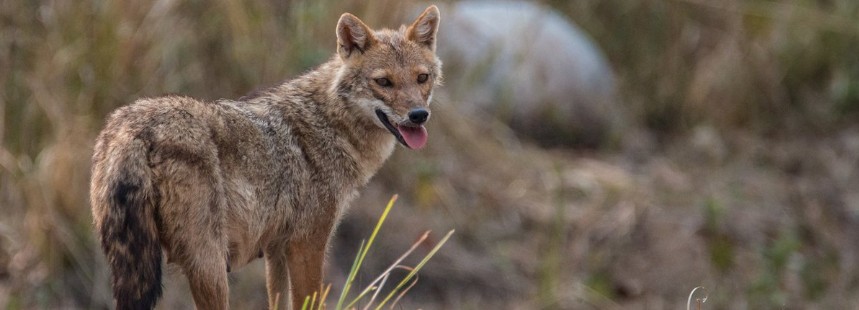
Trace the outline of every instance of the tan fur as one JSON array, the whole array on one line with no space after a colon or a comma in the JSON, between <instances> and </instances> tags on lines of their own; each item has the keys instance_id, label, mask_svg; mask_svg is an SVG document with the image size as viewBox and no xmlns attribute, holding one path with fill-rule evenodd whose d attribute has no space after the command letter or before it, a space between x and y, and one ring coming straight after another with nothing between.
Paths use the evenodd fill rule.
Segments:
<instances>
[{"instance_id":1,"label":"tan fur","mask_svg":"<svg viewBox=\"0 0 859 310\"><path fill-rule=\"evenodd\" d=\"M347 13L337 22L338 56L301 77L241 99L206 102L179 96L143 99L114 111L98 138L93 159L91 198L95 225L112 272L112 283L117 309L151 309L160 295L161 256L181 267L188 279L198 309L228 309L227 273L263 255L266 260L268 294L271 308L277 296L285 303L288 281L291 285L293 309L298 309L306 296L321 288L322 268L326 246L339 217L360 188L365 185L392 152L396 141L375 113L380 109L394 125L408 123L407 112L413 108L428 108L433 86L441 82L441 64L435 55L435 38L439 18L438 9L431 5L412 25L395 30L372 31L357 18ZM376 82L379 77L389 79L394 86L385 87ZM429 74L429 80L420 84L415 78L420 74Z\"/></svg>"}]
</instances>

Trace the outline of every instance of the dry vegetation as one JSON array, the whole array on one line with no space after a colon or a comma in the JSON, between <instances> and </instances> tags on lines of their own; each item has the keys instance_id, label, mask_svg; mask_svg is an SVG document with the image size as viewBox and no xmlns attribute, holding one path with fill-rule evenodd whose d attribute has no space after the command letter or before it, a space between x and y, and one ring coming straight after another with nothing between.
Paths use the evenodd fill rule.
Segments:
<instances>
[{"instance_id":1,"label":"dry vegetation","mask_svg":"<svg viewBox=\"0 0 859 310\"><path fill-rule=\"evenodd\" d=\"M407 308L682 308L693 287L706 286L710 298L704 308L859 308L859 117L859 3L851 0L804 1L586 0L544 2L576 20L604 49L621 83L624 128L597 150L542 149L511 134L505 125L491 120L480 122L455 110L456 99L439 95L431 122L429 148L419 153L399 149L356 203L340 227L326 277L336 286L343 283L361 240L369 234L384 203L392 193L400 193L400 206L393 211L357 281L365 283L375 277L425 230L458 232L421 272L421 281L400 304ZM138 97L180 93L205 99L234 98L307 70L332 55L334 26L341 11L352 11L373 25L396 25L408 6L398 1L59 1L0 0L0 251L0 308L106 308L110 303L107 274L100 250L93 239L87 196L91 147L107 112ZM262 308L266 302L261 263L255 263L231 275L231 302L238 308ZM162 309L190 309L187 286L176 274L168 277Z\"/></svg>"}]
</instances>

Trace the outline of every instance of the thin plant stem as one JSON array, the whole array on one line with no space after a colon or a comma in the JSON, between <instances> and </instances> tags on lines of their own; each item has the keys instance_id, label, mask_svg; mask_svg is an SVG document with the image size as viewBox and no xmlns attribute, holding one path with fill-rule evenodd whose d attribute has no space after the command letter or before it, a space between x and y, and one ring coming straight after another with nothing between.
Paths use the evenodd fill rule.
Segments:
<instances>
[{"instance_id":1,"label":"thin plant stem","mask_svg":"<svg viewBox=\"0 0 859 310\"><path fill-rule=\"evenodd\" d=\"M428 238L430 231L425 231L411 247L393 263L379 276L371 282L365 290L360 293L358 297L351 301L346 307L348 309L360 300L365 295L370 291L372 287L384 277L385 277L416 249L422 243ZM378 293L381 288L381 284L376 288Z\"/></svg>"},{"instance_id":2,"label":"thin plant stem","mask_svg":"<svg viewBox=\"0 0 859 310\"><path fill-rule=\"evenodd\" d=\"M428 261L448 240L451 237L455 230L450 230L445 236L425 257L417 266L415 266L414 270L407 275L388 295L377 307L376 310L381 309L388 300L393 297L395 293L407 283Z\"/></svg>"}]
</instances>

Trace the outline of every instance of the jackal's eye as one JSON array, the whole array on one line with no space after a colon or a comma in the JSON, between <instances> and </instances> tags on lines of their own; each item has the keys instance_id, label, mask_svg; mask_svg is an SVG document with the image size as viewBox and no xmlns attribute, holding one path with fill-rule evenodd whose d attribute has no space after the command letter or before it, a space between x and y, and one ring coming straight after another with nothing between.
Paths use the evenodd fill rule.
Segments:
<instances>
[{"instance_id":1,"label":"jackal's eye","mask_svg":"<svg viewBox=\"0 0 859 310\"><path fill-rule=\"evenodd\" d=\"M423 84L421 83L425 83L428 79L428 74L422 73L424 74L419 74L417 78L417 82Z\"/></svg>"},{"instance_id":2,"label":"jackal's eye","mask_svg":"<svg viewBox=\"0 0 859 310\"><path fill-rule=\"evenodd\" d=\"M385 87L390 87L392 86L392 82L389 79L385 78L377 78L373 80L379 85Z\"/></svg>"}]
</instances>

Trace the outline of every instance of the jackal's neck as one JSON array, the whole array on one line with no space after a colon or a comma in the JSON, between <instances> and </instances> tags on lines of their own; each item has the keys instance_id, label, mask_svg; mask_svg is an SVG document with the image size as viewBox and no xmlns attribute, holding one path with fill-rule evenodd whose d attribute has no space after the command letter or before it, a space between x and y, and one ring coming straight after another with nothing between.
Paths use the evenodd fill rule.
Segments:
<instances>
[{"instance_id":1,"label":"jackal's neck","mask_svg":"<svg viewBox=\"0 0 859 310\"><path fill-rule=\"evenodd\" d=\"M309 110L319 111L320 124L324 124L335 131L337 136L343 138L349 145L343 145L341 151L348 152L351 158L355 158L355 163L358 170L358 181L362 186L377 171L393 151L395 142L394 137L384 129L376 125L372 114L363 111L357 102L351 102L350 92L359 87L355 85L359 79L355 77L343 77L343 63L335 56L330 60L314 70L285 84L288 91L305 99L289 104L308 105Z\"/></svg>"}]
</instances>

